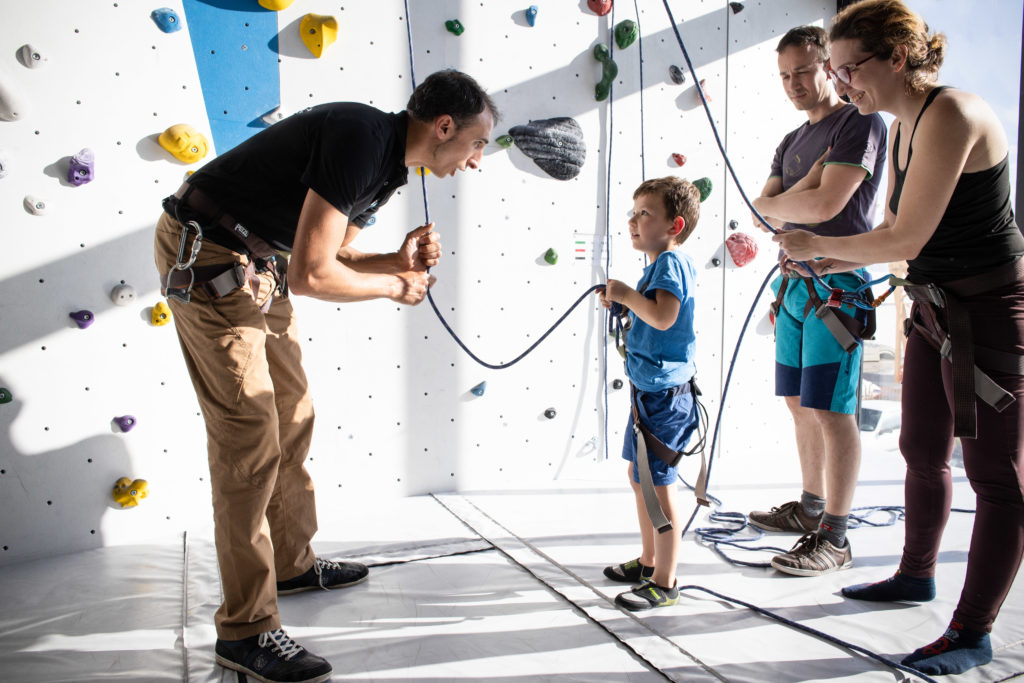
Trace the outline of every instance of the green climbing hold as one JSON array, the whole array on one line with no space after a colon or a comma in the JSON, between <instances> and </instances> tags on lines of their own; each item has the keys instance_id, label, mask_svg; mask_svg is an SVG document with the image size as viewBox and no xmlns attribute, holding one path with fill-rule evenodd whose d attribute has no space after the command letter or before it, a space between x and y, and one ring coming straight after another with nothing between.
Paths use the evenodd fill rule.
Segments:
<instances>
[{"instance_id":1,"label":"green climbing hold","mask_svg":"<svg viewBox=\"0 0 1024 683\"><path fill-rule=\"evenodd\" d=\"M595 58L602 63L602 79L595 87L595 100L600 101L607 99L610 93L612 82L618 73L618 67L612 59L608 48L603 42L595 46L593 53Z\"/></svg>"},{"instance_id":2,"label":"green climbing hold","mask_svg":"<svg viewBox=\"0 0 1024 683\"><path fill-rule=\"evenodd\" d=\"M614 33L616 43L620 49L624 50L635 42L639 34L638 26L636 22L627 19L619 23L615 28Z\"/></svg>"},{"instance_id":3,"label":"green climbing hold","mask_svg":"<svg viewBox=\"0 0 1024 683\"><path fill-rule=\"evenodd\" d=\"M712 189L712 182L707 176L693 181L692 185L697 188L700 193L700 201L703 202L710 196Z\"/></svg>"},{"instance_id":4,"label":"green climbing hold","mask_svg":"<svg viewBox=\"0 0 1024 683\"><path fill-rule=\"evenodd\" d=\"M457 36L459 36L464 32L465 28L458 19L454 19L445 21L445 26L448 31Z\"/></svg>"},{"instance_id":5,"label":"green climbing hold","mask_svg":"<svg viewBox=\"0 0 1024 683\"><path fill-rule=\"evenodd\" d=\"M11 392L6 388L0 387L0 404L5 404L11 402L13 398Z\"/></svg>"},{"instance_id":6,"label":"green climbing hold","mask_svg":"<svg viewBox=\"0 0 1024 683\"><path fill-rule=\"evenodd\" d=\"M546 252L544 256L545 261L549 264L553 265L557 264L558 258L558 254L554 248L549 248Z\"/></svg>"},{"instance_id":7,"label":"green climbing hold","mask_svg":"<svg viewBox=\"0 0 1024 683\"><path fill-rule=\"evenodd\" d=\"M496 141L499 146L503 148L510 148L514 143L514 138L510 135L507 134L502 136L498 137Z\"/></svg>"}]
</instances>

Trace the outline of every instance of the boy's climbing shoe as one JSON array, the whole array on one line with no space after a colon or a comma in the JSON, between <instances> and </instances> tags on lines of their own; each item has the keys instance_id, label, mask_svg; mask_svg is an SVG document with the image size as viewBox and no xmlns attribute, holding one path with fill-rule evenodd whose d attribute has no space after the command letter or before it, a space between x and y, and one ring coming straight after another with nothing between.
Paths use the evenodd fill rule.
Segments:
<instances>
[{"instance_id":1,"label":"boy's climbing shoe","mask_svg":"<svg viewBox=\"0 0 1024 683\"><path fill-rule=\"evenodd\" d=\"M604 576L616 582L635 583L650 580L654 572L654 568L641 564L638 558L625 563L613 566L608 566L604 568Z\"/></svg>"},{"instance_id":2,"label":"boy's climbing shoe","mask_svg":"<svg viewBox=\"0 0 1024 683\"><path fill-rule=\"evenodd\" d=\"M657 607L665 607L674 605L678 602L679 592L675 584L671 589L658 586L651 581L645 582L631 590L618 595L614 601L617 605L631 611L641 611Z\"/></svg>"}]
</instances>

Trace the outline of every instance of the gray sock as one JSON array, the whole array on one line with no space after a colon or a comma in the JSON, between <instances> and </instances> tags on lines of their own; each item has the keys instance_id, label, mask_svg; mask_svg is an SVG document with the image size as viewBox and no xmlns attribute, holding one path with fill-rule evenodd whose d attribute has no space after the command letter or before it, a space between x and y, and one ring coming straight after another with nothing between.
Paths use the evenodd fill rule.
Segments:
<instances>
[{"instance_id":1,"label":"gray sock","mask_svg":"<svg viewBox=\"0 0 1024 683\"><path fill-rule=\"evenodd\" d=\"M823 514L826 502L824 498L815 495L803 489L801 496L800 502L805 514L811 517L816 517Z\"/></svg>"},{"instance_id":2,"label":"gray sock","mask_svg":"<svg viewBox=\"0 0 1024 683\"><path fill-rule=\"evenodd\" d=\"M838 548L843 547L848 527L848 515L838 516L824 513L822 518L821 525L818 532L819 536L823 537Z\"/></svg>"}]
</instances>

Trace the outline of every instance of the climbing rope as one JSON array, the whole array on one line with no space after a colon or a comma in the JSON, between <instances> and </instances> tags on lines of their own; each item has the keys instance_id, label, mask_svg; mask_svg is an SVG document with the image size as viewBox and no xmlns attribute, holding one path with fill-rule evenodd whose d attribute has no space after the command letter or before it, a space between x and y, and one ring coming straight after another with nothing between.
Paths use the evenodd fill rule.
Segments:
<instances>
[{"instance_id":1,"label":"climbing rope","mask_svg":"<svg viewBox=\"0 0 1024 683\"><path fill-rule=\"evenodd\" d=\"M604 287L603 283L589 288L541 335L539 339L512 360L505 363L490 363L480 358L469 349L446 320L437 305L428 287L427 294L427 299L440 322L457 344L477 363L487 368L497 370L503 369L513 366L528 355L548 337L565 319L574 309L592 293ZM404 4L410 63L410 76L413 90L417 85L415 70L414 46L411 28L411 23L408 0L404 0ZM421 167L420 172L425 220L425 224L429 224L431 220L428 194L426 186L426 171ZM610 163L610 148L609 150L609 165Z\"/></svg>"}]
</instances>

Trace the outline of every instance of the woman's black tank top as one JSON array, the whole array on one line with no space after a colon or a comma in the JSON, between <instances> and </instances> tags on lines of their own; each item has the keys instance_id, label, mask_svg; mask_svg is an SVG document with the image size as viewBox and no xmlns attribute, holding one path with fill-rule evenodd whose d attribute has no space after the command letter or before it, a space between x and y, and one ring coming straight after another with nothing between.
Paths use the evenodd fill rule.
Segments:
<instances>
[{"instance_id":1,"label":"woman's black tank top","mask_svg":"<svg viewBox=\"0 0 1024 683\"><path fill-rule=\"evenodd\" d=\"M1024 238L1016 225L1010 199L1008 156L994 166L979 172L961 174L945 211L934 233L916 258L908 261L910 279L916 282L933 282L940 283L978 274L1012 261L1024 253ZM938 94L949 86L939 86L930 92L915 122L909 146L906 166L901 170L898 156L901 128L898 124L891 157L895 181L889 204L890 210L897 215L903 185L912 158L914 133L922 115Z\"/></svg>"}]
</instances>

